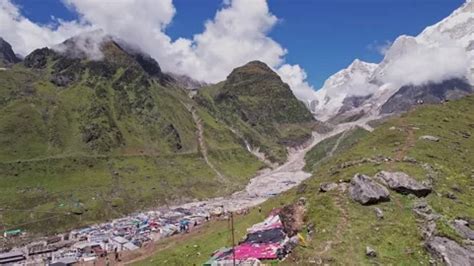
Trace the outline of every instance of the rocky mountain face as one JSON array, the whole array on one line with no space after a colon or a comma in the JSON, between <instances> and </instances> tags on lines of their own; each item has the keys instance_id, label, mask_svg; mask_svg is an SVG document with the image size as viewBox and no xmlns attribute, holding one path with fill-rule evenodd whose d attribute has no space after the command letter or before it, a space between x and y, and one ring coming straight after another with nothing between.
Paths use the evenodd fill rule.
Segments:
<instances>
[{"instance_id":1,"label":"rocky mountain face","mask_svg":"<svg viewBox=\"0 0 474 266\"><path fill-rule=\"evenodd\" d=\"M334 123L340 123L368 116L377 116L381 114L404 112L417 103L436 103L473 92L469 85L474 83L474 54L472 49L474 40L474 2L468 1L445 19L438 23L427 28L416 37L402 36L396 39L386 53L383 61L378 64L370 64L356 60L352 65L330 77L321 90L317 94L317 100L311 105L316 118ZM407 97L416 96L416 101ZM353 104L356 98L358 104Z\"/></svg>"},{"instance_id":2,"label":"rocky mountain face","mask_svg":"<svg viewBox=\"0 0 474 266\"><path fill-rule=\"evenodd\" d=\"M450 100L458 99L474 92L473 88L465 79L452 79L450 80L446 80L440 83L432 83L418 86L408 85L401 88L381 106L380 113L385 114L396 113L402 111L407 111L414 106L422 104L436 104Z\"/></svg>"},{"instance_id":3,"label":"rocky mountain face","mask_svg":"<svg viewBox=\"0 0 474 266\"><path fill-rule=\"evenodd\" d=\"M236 69L229 75L225 81L213 86L201 89L196 98L199 103L204 106L223 121L244 136L253 147L259 147L272 160L282 162L286 157L286 146L295 146L302 145L311 138L311 132L317 122L303 103L296 99L288 85L282 81L278 75L262 62L254 61Z\"/></svg>"},{"instance_id":4,"label":"rocky mountain face","mask_svg":"<svg viewBox=\"0 0 474 266\"><path fill-rule=\"evenodd\" d=\"M21 61L16 55L13 50L10 44L0 37L0 67L5 67L10 66Z\"/></svg>"},{"instance_id":5,"label":"rocky mountain face","mask_svg":"<svg viewBox=\"0 0 474 266\"><path fill-rule=\"evenodd\" d=\"M185 139L192 139L193 133L192 121L189 116L185 119L177 119L164 110L162 101L170 97L159 88L166 77L161 71L158 63L148 56L138 53L132 53L124 49L116 42L112 40L101 42L98 52L102 53L101 60L93 60L77 47L76 39L70 39L63 43L64 49L54 49L44 48L35 50L25 58L23 64L30 72L18 73L43 84L49 93L45 94L36 87L31 88L36 91L38 99L34 109L42 113L49 126L31 134L47 136L51 126L58 124L56 135L50 139L59 150L66 149L71 145L77 145L76 140L71 143L67 140L73 136L80 137L80 146L98 152L108 152L127 147L132 143L143 142L134 136L142 134L150 137L151 141L149 148L162 151L176 151L196 148L195 144ZM170 101L176 108L177 112L188 113L178 100L171 97ZM22 101L21 92L22 86L18 86L18 101ZM30 133L25 132L19 136L30 137ZM77 95L77 99L71 102L73 95ZM62 121L62 116L68 117L67 121ZM72 131L80 134L71 136ZM3 132L9 134L22 132ZM38 138L39 143L44 138Z\"/></svg>"}]
</instances>

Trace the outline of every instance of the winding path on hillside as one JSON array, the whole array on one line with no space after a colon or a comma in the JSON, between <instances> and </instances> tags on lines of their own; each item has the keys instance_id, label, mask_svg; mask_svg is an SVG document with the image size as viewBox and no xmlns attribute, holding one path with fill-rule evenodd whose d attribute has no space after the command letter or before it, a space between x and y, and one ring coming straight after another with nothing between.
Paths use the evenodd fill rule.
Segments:
<instances>
[{"instance_id":1,"label":"winding path on hillside","mask_svg":"<svg viewBox=\"0 0 474 266\"><path fill-rule=\"evenodd\" d=\"M209 160L207 147L204 138L204 128L202 122L202 120L197 113L196 109L192 105L191 107L187 109L191 112L192 116L193 119L197 129L197 136L199 147L199 149L206 163L212 170L217 176L222 183L228 183L228 181L222 173L217 169L213 163Z\"/></svg>"}]
</instances>

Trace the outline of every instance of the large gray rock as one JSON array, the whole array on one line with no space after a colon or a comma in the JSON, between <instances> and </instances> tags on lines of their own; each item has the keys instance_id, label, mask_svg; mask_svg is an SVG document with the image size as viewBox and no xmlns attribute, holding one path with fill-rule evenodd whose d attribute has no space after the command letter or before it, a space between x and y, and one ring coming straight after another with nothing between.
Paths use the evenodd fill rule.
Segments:
<instances>
[{"instance_id":1,"label":"large gray rock","mask_svg":"<svg viewBox=\"0 0 474 266\"><path fill-rule=\"evenodd\" d=\"M435 257L443 261L447 265L474 265L474 251L472 247L464 247L460 245L454 241L443 237L435 236L428 240L425 244L425 246L430 253Z\"/></svg>"},{"instance_id":2,"label":"large gray rock","mask_svg":"<svg viewBox=\"0 0 474 266\"><path fill-rule=\"evenodd\" d=\"M385 201L389 201L389 191L383 186L373 181L370 177L360 174L356 174L352 179L350 183L349 192L351 198L356 201L364 205L375 204L379 202Z\"/></svg>"},{"instance_id":3,"label":"large gray rock","mask_svg":"<svg viewBox=\"0 0 474 266\"><path fill-rule=\"evenodd\" d=\"M425 197L431 192L431 188L420 183L415 180L406 174L402 172L393 172L381 171L375 177L390 188L400 193L405 194L413 194L419 197Z\"/></svg>"},{"instance_id":4,"label":"large gray rock","mask_svg":"<svg viewBox=\"0 0 474 266\"><path fill-rule=\"evenodd\" d=\"M474 230L471 229L470 226L469 222L461 219L457 219L452 222L452 225L456 232L462 237L466 239L473 240L474 240Z\"/></svg>"}]
</instances>

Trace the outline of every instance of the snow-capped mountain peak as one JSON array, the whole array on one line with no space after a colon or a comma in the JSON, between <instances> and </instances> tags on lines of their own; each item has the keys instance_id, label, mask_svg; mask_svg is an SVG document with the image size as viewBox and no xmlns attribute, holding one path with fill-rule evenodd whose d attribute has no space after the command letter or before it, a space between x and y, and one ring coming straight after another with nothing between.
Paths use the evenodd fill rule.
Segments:
<instances>
[{"instance_id":1,"label":"snow-capped mountain peak","mask_svg":"<svg viewBox=\"0 0 474 266\"><path fill-rule=\"evenodd\" d=\"M474 0L468 0L449 16L438 23L428 27L416 37L404 35L397 38L386 52L383 60L378 64L367 63L356 59L349 67L338 72L329 78L317 93L317 100L311 104L312 110L317 118L325 121L347 112L349 114L357 113L374 114L378 112L381 106L393 96L403 86L411 85L415 87L433 83L437 83L452 79L467 79L474 84Z\"/></svg>"},{"instance_id":2,"label":"snow-capped mountain peak","mask_svg":"<svg viewBox=\"0 0 474 266\"><path fill-rule=\"evenodd\" d=\"M316 92L316 100L311 104L312 110L316 115L317 119L326 120L333 114L338 112L343 102L347 95L351 95L364 96L372 94L376 88L375 86L369 84L369 80L377 66L376 64L366 62L356 59L351 64L348 68L342 70L330 77L324 84L323 88Z\"/></svg>"}]
</instances>

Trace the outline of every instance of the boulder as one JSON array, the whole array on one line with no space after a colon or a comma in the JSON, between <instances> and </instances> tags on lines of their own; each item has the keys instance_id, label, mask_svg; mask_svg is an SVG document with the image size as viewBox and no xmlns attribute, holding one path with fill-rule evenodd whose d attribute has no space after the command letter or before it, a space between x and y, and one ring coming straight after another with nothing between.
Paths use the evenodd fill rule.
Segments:
<instances>
[{"instance_id":1,"label":"boulder","mask_svg":"<svg viewBox=\"0 0 474 266\"><path fill-rule=\"evenodd\" d=\"M431 188L418 182L406 174L402 172L391 172L381 171L375 177L390 188L402 194L413 194L418 197L425 197L431 192Z\"/></svg>"},{"instance_id":2,"label":"boulder","mask_svg":"<svg viewBox=\"0 0 474 266\"><path fill-rule=\"evenodd\" d=\"M435 236L431 238L425 243L425 247L432 256L437 258L443 261L447 265L474 265L474 249L471 247L464 247L460 245L454 241L444 237Z\"/></svg>"},{"instance_id":3,"label":"boulder","mask_svg":"<svg viewBox=\"0 0 474 266\"><path fill-rule=\"evenodd\" d=\"M471 229L470 226L469 222L461 219L455 219L451 224L453 225L452 226L459 235L464 238L470 240L474 240L474 230Z\"/></svg>"},{"instance_id":4,"label":"boulder","mask_svg":"<svg viewBox=\"0 0 474 266\"><path fill-rule=\"evenodd\" d=\"M335 183L321 183L320 186L320 192L328 192L336 189L339 186Z\"/></svg>"},{"instance_id":5,"label":"boulder","mask_svg":"<svg viewBox=\"0 0 474 266\"><path fill-rule=\"evenodd\" d=\"M368 246L366 246L366 256L371 257L375 257L377 256L376 251L372 248Z\"/></svg>"},{"instance_id":6,"label":"boulder","mask_svg":"<svg viewBox=\"0 0 474 266\"><path fill-rule=\"evenodd\" d=\"M356 201L364 205L374 204L385 201L389 201L389 191L383 186L373 181L370 177L360 174L356 174L352 179L350 183L349 192L351 198Z\"/></svg>"},{"instance_id":7,"label":"boulder","mask_svg":"<svg viewBox=\"0 0 474 266\"><path fill-rule=\"evenodd\" d=\"M429 135L424 135L426 136L421 136L420 138L421 140L425 140L435 142L439 142L440 140L440 138L438 137L433 136Z\"/></svg>"}]
</instances>

